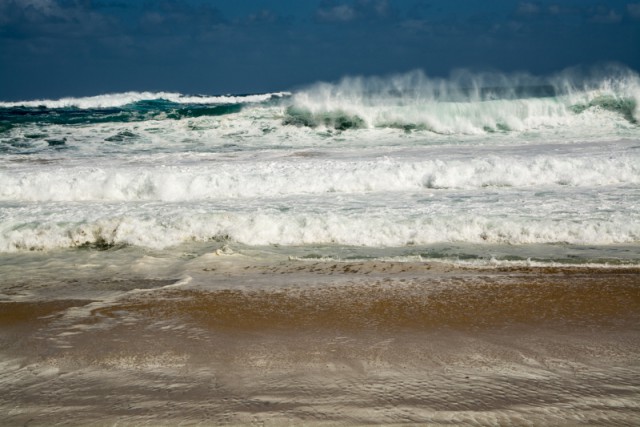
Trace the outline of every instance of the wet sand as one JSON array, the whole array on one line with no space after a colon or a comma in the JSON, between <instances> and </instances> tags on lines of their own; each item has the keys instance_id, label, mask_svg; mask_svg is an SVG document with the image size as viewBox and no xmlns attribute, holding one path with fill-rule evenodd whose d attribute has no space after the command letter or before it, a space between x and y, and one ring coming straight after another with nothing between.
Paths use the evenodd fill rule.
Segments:
<instances>
[{"instance_id":1,"label":"wet sand","mask_svg":"<svg viewBox=\"0 0 640 427\"><path fill-rule=\"evenodd\" d=\"M132 279L96 282L95 292L74 293L75 282L31 285L28 280L3 285L0 313L0 424L5 425L341 425L392 424L521 425L636 425L640 420L640 272L634 268L562 268L536 267L468 269L430 263L290 261L260 263L204 257L190 266L189 280Z\"/></svg>"}]
</instances>

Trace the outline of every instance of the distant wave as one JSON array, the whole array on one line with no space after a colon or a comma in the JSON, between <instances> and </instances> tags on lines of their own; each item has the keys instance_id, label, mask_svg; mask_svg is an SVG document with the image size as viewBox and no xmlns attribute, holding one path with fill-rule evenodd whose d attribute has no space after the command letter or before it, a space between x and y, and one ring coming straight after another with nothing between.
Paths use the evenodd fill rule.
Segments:
<instances>
[{"instance_id":1,"label":"distant wave","mask_svg":"<svg viewBox=\"0 0 640 427\"><path fill-rule=\"evenodd\" d=\"M212 104L217 105L247 103L257 103L289 95L289 92L281 92L262 94L236 96L232 95L212 96L204 96L184 95L179 93L169 92L127 92L123 93L106 94L96 96L75 98L71 97L54 100L39 100L8 102L0 102L0 108L11 108L20 107L33 108L42 107L54 109L57 108L67 108L71 107L85 109L115 108L143 101L164 100L180 104Z\"/></svg>"}]
</instances>

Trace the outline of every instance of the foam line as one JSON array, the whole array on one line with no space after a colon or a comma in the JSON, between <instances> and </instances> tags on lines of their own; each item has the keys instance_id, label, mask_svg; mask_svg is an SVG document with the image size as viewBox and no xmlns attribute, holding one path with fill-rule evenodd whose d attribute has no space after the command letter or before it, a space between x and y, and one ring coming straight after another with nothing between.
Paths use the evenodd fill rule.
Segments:
<instances>
[{"instance_id":1,"label":"foam line","mask_svg":"<svg viewBox=\"0 0 640 427\"><path fill-rule=\"evenodd\" d=\"M181 104L214 104L259 103L275 98L279 98L288 95L288 92L281 92L251 95L241 96L192 96L171 92L126 92L122 93L108 94L88 97L72 98L63 98L56 100L41 100L6 102L0 102L0 108L26 107L31 108L43 107L55 109L73 107L83 109L95 109L120 107L142 101L155 100L161 99Z\"/></svg>"}]
</instances>

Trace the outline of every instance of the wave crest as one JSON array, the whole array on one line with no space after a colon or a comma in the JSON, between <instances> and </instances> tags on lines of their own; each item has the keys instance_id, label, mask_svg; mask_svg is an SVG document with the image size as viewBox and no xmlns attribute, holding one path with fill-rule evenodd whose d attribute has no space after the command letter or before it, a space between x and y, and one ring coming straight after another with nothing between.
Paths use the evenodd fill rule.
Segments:
<instances>
[{"instance_id":1,"label":"wave crest","mask_svg":"<svg viewBox=\"0 0 640 427\"><path fill-rule=\"evenodd\" d=\"M284 124L311 127L324 126L342 130L358 128L398 128L406 130L425 130L445 134L474 134L498 131L525 130L547 126L570 126L578 115L586 111L603 110L615 113L632 125L640 121L640 76L629 69L612 67L606 72L593 72L585 76L573 71L567 71L551 77L538 77L525 74L508 75L495 73L474 74L469 72L458 72L447 79L427 77L421 70L386 78L372 77L347 77L336 83L318 83L292 95L293 106L287 109Z\"/></svg>"},{"instance_id":2,"label":"wave crest","mask_svg":"<svg viewBox=\"0 0 640 427\"><path fill-rule=\"evenodd\" d=\"M272 99L288 96L289 92L280 92L261 94L232 96L234 95L212 96L185 95L173 92L126 92L86 97L69 97L56 100L41 100L6 102L0 102L0 108L12 108L19 107L34 108L43 107L52 109L63 108L95 109L116 108L131 104L147 101L163 100L179 104L212 104L217 105L234 104L257 103L268 101Z\"/></svg>"}]
</instances>

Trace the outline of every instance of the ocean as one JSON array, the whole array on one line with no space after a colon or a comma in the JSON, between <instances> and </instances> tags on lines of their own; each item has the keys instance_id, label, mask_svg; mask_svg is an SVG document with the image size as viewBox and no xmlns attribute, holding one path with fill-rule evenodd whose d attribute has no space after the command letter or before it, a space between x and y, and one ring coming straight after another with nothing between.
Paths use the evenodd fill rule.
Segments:
<instances>
[{"instance_id":1,"label":"ocean","mask_svg":"<svg viewBox=\"0 0 640 427\"><path fill-rule=\"evenodd\" d=\"M9 424L68 422L79 425L162 423L331 425L429 423L478 425L531 424L633 424L640 419L640 162L640 75L628 69L611 67L585 75L569 71L550 76L460 72L448 78L431 78L419 71L385 77L350 77L334 83L317 83L288 92L221 96L155 92L132 92L63 99L0 102L0 364L2 423Z\"/></svg>"}]
</instances>

